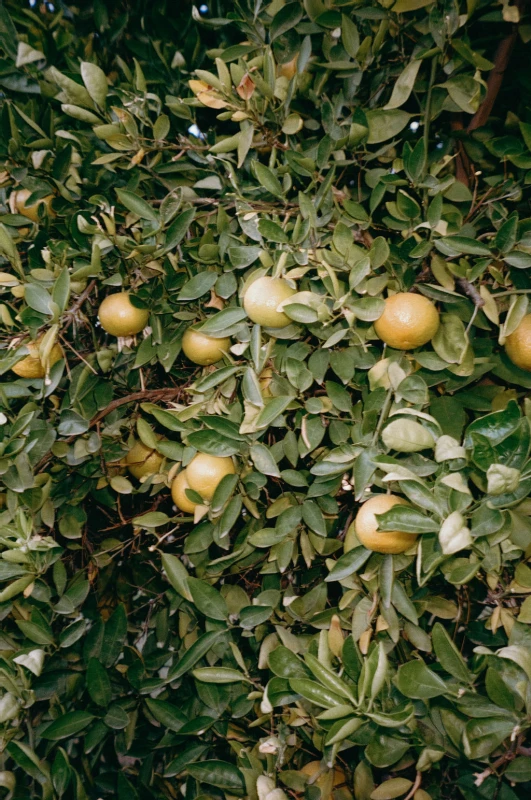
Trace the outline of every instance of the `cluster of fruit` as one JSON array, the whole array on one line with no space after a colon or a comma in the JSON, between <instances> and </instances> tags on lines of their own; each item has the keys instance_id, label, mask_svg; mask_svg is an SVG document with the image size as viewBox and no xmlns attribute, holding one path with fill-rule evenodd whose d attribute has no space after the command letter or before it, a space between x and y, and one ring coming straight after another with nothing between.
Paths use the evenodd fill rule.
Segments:
<instances>
[{"instance_id":1,"label":"cluster of fruit","mask_svg":"<svg viewBox=\"0 0 531 800\"><path fill-rule=\"evenodd\" d=\"M382 315L374 323L375 331L380 340L393 349L404 351L413 350L426 344L436 335L439 325L439 314L433 302L420 294L401 292L388 297ZM181 470L172 481L171 490L173 502L183 512L193 514L198 505L210 502L222 478L236 472L232 458L198 453L186 468ZM414 545L416 536L399 531L379 532L376 514L382 514L397 503L405 503L404 499L391 495L377 495L364 503L346 537L345 550L359 543L371 550L383 553L402 553ZM251 283L243 298L244 309L252 322L272 330L286 327L291 321L282 308L297 291L285 279L262 276ZM99 306L99 319L101 326L107 333L119 337L133 336L141 332L148 323L149 311L132 304L129 292L125 291L108 295ZM192 362L201 366L213 365L221 360L232 344L229 337L211 337L192 326L186 330L182 340L182 352ZM531 370L531 315L527 315L506 341L506 352L513 362L522 369ZM138 479L157 473L162 463L162 455L138 441L129 451L125 463L130 473ZM14 373L25 378L43 378L46 368L40 352L42 338L27 345L30 354L13 366ZM64 356L60 344L55 344L46 358L49 367ZM267 366L259 378L261 387L267 396L272 372Z\"/></svg>"}]
</instances>

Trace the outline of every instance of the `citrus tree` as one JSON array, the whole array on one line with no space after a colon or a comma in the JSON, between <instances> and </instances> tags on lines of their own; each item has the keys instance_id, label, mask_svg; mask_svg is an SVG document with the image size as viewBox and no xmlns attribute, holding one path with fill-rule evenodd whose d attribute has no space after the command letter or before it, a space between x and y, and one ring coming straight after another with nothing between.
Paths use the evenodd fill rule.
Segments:
<instances>
[{"instance_id":1,"label":"citrus tree","mask_svg":"<svg viewBox=\"0 0 531 800\"><path fill-rule=\"evenodd\" d=\"M9 0L0 7L1 166L0 537L0 795L7 798L261 800L524 799L531 789L531 501L530 422L531 294L531 121L528 66L531 29L525 1L459 0L315 0L191 3L139 2L24 3Z\"/></svg>"}]
</instances>

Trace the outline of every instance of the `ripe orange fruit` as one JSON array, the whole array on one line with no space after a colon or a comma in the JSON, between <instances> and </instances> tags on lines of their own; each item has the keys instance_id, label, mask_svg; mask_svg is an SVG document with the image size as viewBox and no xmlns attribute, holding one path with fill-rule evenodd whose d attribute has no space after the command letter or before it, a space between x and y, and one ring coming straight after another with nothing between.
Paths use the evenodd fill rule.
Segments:
<instances>
[{"instance_id":1,"label":"ripe orange fruit","mask_svg":"<svg viewBox=\"0 0 531 800\"><path fill-rule=\"evenodd\" d=\"M385 309L379 319L374 322L374 326L377 336L392 348L399 350L406 350L415 349L425 344L432 339L439 327L439 314L433 303L423 295L401 292L387 298L385 302Z\"/></svg>"},{"instance_id":2,"label":"ripe orange fruit","mask_svg":"<svg viewBox=\"0 0 531 800\"><path fill-rule=\"evenodd\" d=\"M31 196L32 192L27 189L21 189L11 193L9 200L11 213L18 213L28 218L34 222L39 222L39 207L44 204L50 216L56 216L52 208L53 195L48 195L28 205L26 203L27 199Z\"/></svg>"},{"instance_id":3,"label":"ripe orange fruit","mask_svg":"<svg viewBox=\"0 0 531 800\"><path fill-rule=\"evenodd\" d=\"M171 493L173 501L179 509L187 513L193 513L197 505L186 496L186 489L190 488L186 475L186 470L182 470L172 482Z\"/></svg>"},{"instance_id":4,"label":"ripe orange fruit","mask_svg":"<svg viewBox=\"0 0 531 800\"><path fill-rule=\"evenodd\" d=\"M527 371L531 371L531 314L526 314L514 332L507 337L505 344L505 351L510 360L518 367Z\"/></svg>"},{"instance_id":5,"label":"ripe orange fruit","mask_svg":"<svg viewBox=\"0 0 531 800\"><path fill-rule=\"evenodd\" d=\"M355 533L360 543L368 549L376 552L388 554L397 554L402 553L409 549L418 537L414 534L398 531L377 531L378 524L375 515L384 513L397 504L408 505L407 501L400 497L394 495L380 494L373 497L362 504L354 521L350 527L345 540L345 551L351 550L354 546L353 539Z\"/></svg>"},{"instance_id":6,"label":"ripe orange fruit","mask_svg":"<svg viewBox=\"0 0 531 800\"><path fill-rule=\"evenodd\" d=\"M252 283L247 290L243 299L244 309L251 320L257 324L273 328L283 328L290 324L291 320L282 312L277 310L280 303L294 295L296 291L283 279L263 276Z\"/></svg>"},{"instance_id":7,"label":"ripe orange fruit","mask_svg":"<svg viewBox=\"0 0 531 800\"><path fill-rule=\"evenodd\" d=\"M29 379L42 378L45 376L45 367L40 358L39 353L39 345L42 335L34 342L30 342L25 345L29 351L29 355L23 358L12 367L12 371L20 377ZM51 351L49 361L50 367L63 357L63 351L60 345L56 342Z\"/></svg>"},{"instance_id":8,"label":"ripe orange fruit","mask_svg":"<svg viewBox=\"0 0 531 800\"><path fill-rule=\"evenodd\" d=\"M198 453L192 460L186 469L186 478L191 489L195 491L205 500L211 500L218 485L224 476L231 474L235 474L235 470L233 462L230 457L218 457L201 453Z\"/></svg>"},{"instance_id":9,"label":"ripe orange fruit","mask_svg":"<svg viewBox=\"0 0 531 800\"><path fill-rule=\"evenodd\" d=\"M222 358L224 351L227 352L231 341L229 337L221 338L216 338L208 336L189 327L183 335L182 344L182 349L187 358L194 363L202 366L214 364Z\"/></svg>"},{"instance_id":10,"label":"ripe orange fruit","mask_svg":"<svg viewBox=\"0 0 531 800\"><path fill-rule=\"evenodd\" d=\"M139 480L144 477L152 475L158 472L162 463L163 459L161 454L145 445L139 439L127 453L125 460L128 470L135 478Z\"/></svg>"},{"instance_id":11,"label":"ripe orange fruit","mask_svg":"<svg viewBox=\"0 0 531 800\"><path fill-rule=\"evenodd\" d=\"M311 781L323 767L322 762L316 760L306 764L301 768L300 772L309 778L311 784L319 788L321 792L321 800L331 800L334 795L334 789L346 783L346 777L345 772L337 765L332 769L324 769L321 775L315 781Z\"/></svg>"},{"instance_id":12,"label":"ripe orange fruit","mask_svg":"<svg viewBox=\"0 0 531 800\"><path fill-rule=\"evenodd\" d=\"M101 325L103 329L112 335L119 337L130 336L138 333L146 326L149 316L149 310L135 307L130 300L129 292L120 292L109 295L105 298L100 305L98 314Z\"/></svg>"}]
</instances>

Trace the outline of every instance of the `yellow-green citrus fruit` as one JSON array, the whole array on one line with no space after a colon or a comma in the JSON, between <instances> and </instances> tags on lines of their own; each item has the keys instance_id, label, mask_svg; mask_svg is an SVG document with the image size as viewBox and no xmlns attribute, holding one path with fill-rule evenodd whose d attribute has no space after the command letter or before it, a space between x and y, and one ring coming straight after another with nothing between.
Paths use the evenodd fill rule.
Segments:
<instances>
[{"instance_id":1,"label":"yellow-green citrus fruit","mask_svg":"<svg viewBox=\"0 0 531 800\"><path fill-rule=\"evenodd\" d=\"M213 364L220 360L230 346L230 338L216 338L208 336L189 327L183 335L182 344L182 348L184 353L189 360L196 364L204 366Z\"/></svg>"},{"instance_id":2,"label":"yellow-green citrus fruit","mask_svg":"<svg viewBox=\"0 0 531 800\"><path fill-rule=\"evenodd\" d=\"M121 292L109 295L104 299L99 308L99 318L102 328L112 335L119 337L130 336L138 333L146 326L149 316L149 310L135 307L130 300L129 292Z\"/></svg>"},{"instance_id":3,"label":"yellow-green citrus fruit","mask_svg":"<svg viewBox=\"0 0 531 800\"><path fill-rule=\"evenodd\" d=\"M22 189L14 192L10 195L10 208L13 213L18 213L35 222L39 222L39 206L44 205L51 216L55 216L51 205L53 200L53 195L48 195L28 205L26 203L27 199L31 196L32 192L27 189Z\"/></svg>"},{"instance_id":4,"label":"yellow-green citrus fruit","mask_svg":"<svg viewBox=\"0 0 531 800\"><path fill-rule=\"evenodd\" d=\"M352 549L355 534L360 543L368 549L379 553L394 554L403 553L413 545L417 537L416 535L399 531L377 531L378 523L375 515L384 513L397 504L408 505L407 500L394 495L380 494L371 498L361 505L355 520L350 527L345 539L345 551Z\"/></svg>"},{"instance_id":5,"label":"yellow-green citrus fruit","mask_svg":"<svg viewBox=\"0 0 531 800\"><path fill-rule=\"evenodd\" d=\"M387 298L385 302L385 309L379 319L374 322L374 327L377 335L380 339L391 347L398 350L408 350L415 349L429 342L438 330L440 320L438 311L433 303L423 295L408 293L398 293Z\"/></svg>"},{"instance_id":6,"label":"yellow-green citrus fruit","mask_svg":"<svg viewBox=\"0 0 531 800\"><path fill-rule=\"evenodd\" d=\"M182 470L172 482L171 493L173 501L179 509L187 513L193 513L197 505L186 496L186 489L190 489L186 475L186 470Z\"/></svg>"},{"instance_id":7,"label":"yellow-green citrus fruit","mask_svg":"<svg viewBox=\"0 0 531 800\"><path fill-rule=\"evenodd\" d=\"M252 283L245 293L243 303L246 313L253 322L260 325L273 328L284 328L292 322L284 312L277 311L279 304L295 294L297 292L283 279L263 276Z\"/></svg>"},{"instance_id":8,"label":"yellow-green citrus fruit","mask_svg":"<svg viewBox=\"0 0 531 800\"><path fill-rule=\"evenodd\" d=\"M220 457L199 453L192 460L186 469L186 478L191 489L195 491L205 500L211 500L218 485L224 476L231 474L235 474L235 470L233 462L230 457Z\"/></svg>"},{"instance_id":9,"label":"yellow-green citrus fruit","mask_svg":"<svg viewBox=\"0 0 531 800\"><path fill-rule=\"evenodd\" d=\"M39 356L39 344L40 338L34 342L26 343L26 346L29 351L29 355L23 358L16 364L12 367L12 371L20 377L28 379L43 378L45 375L45 368ZM50 367L63 357L63 351L60 345L56 342L51 351L49 361Z\"/></svg>"},{"instance_id":10,"label":"yellow-green citrus fruit","mask_svg":"<svg viewBox=\"0 0 531 800\"><path fill-rule=\"evenodd\" d=\"M526 314L514 332L507 337L505 344L506 353L510 360L518 367L527 371L531 371L531 314Z\"/></svg>"},{"instance_id":11,"label":"yellow-green citrus fruit","mask_svg":"<svg viewBox=\"0 0 531 800\"><path fill-rule=\"evenodd\" d=\"M137 441L129 451L125 460L128 470L135 478L139 480L144 477L152 475L158 472L162 463L163 457L155 450L148 447L141 441Z\"/></svg>"}]
</instances>

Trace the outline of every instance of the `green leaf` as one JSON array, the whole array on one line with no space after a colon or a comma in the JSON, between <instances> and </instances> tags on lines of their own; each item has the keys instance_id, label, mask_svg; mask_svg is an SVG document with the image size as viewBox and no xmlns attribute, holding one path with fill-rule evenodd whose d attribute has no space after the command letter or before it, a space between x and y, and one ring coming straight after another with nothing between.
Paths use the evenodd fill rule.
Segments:
<instances>
[{"instance_id":1,"label":"green leaf","mask_svg":"<svg viewBox=\"0 0 531 800\"><path fill-rule=\"evenodd\" d=\"M93 101L101 108L105 107L108 90L108 85L106 76L102 69L95 64L84 61L81 64L81 75L86 88Z\"/></svg>"},{"instance_id":2,"label":"green leaf","mask_svg":"<svg viewBox=\"0 0 531 800\"><path fill-rule=\"evenodd\" d=\"M187 582L193 602L199 611L209 618L222 621L228 619L229 612L225 600L216 589L205 582L193 577L188 577Z\"/></svg>"},{"instance_id":3,"label":"green leaf","mask_svg":"<svg viewBox=\"0 0 531 800\"><path fill-rule=\"evenodd\" d=\"M248 680L244 674L238 670L232 668L220 667L204 667L193 670L192 674L196 680L207 683L220 684L226 684Z\"/></svg>"},{"instance_id":4,"label":"green leaf","mask_svg":"<svg viewBox=\"0 0 531 800\"><path fill-rule=\"evenodd\" d=\"M191 224L195 217L195 209L191 208L184 211L176 217L167 229L165 243L162 254L166 253L176 248L183 239L189 229Z\"/></svg>"},{"instance_id":5,"label":"green leaf","mask_svg":"<svg viewBox=\"0 0 531 800\"><path fill-rule=\"evenodd\" d=\"M443 668L447 672L458 680L469 684L473 678L461 654L450 637L445 629L440 622L436 622L432 631L432 638L434 650L438 660Z\"/></svg>"},{"instance_id":6,"label":"green leaf","mask_svg":"<svg viewBox=\"0 0 531 800\"><path fill-rule=\"evenodd\" d=\"M423 661L415 660L403 664L399 669L395 681L399 691L407 697L414 699L428 699L436 697L446 693L447 689L445 682L435 673L427 667Z\"/></svg>"},{"instance_id":7,"label":"green leaf","mask_svg":"<svg viewBox=\"0 0 531 800\"><path fill-rule=\"evenodd\" d=\"M219 278L216 272L204 272L200 272L184 284L177 298L181 302L194 300L200 297L211 289Z\"/></svg>"},{"instance_id":8,"label":"green leaf","mask_svg":"<svg viewBox=\"0 0 531 800\"><path fill-rule=\"evenodd\" d=\"M188 764L186 767L187 772L194 778L200 782L215 786L219 788L241 792L245 789L245 784L243 776L239 769L231 763L218 760L206 760L204 761Z\"/></svg>"},{"instance_id":9,"label":"green leaf","mask_svg":"<svg viewBox=\"0 0 531 800\"><path fill-rule=\"evenodd\" d=\"M186 716L175 706L168 702L157 699L146 698L145 703L151 715L167 729L177 733L187 721Z\"/></svg>"},{"instance_id":10,"label":"green leaf","mask_svg":"<svg viewBox=\"0 0 531 800\"><path fill-rule=\"evenodd\" d=\"M325 579L326 582L340 581L358 571L370 557L371 552L364 547L360 546L353 549L341 556Z\"/></svg>"},{"instance_id":11,"label":"green leaf","mask_svg":"<svg viewBox=\"0 0 531 800\"><path fill-rule=\"evenodd\" d=\"M164 552L161 557L162 566L170 584L178 593L188 601L192 601L192 595L188 586L188 572L178 557Z\"/></svg>"},{"instance_id":12,"label":"green leaf","mask_svg":"<svg viewBox=\"0 0 531 800\"><path fill-rule=\"evenodd\" d=\"M116 192L121 203L130 211L138 216L142 219L149 220L155 222L159 222L159 216L149 204L142 198L130 191L123 189L116 189Z\"/></svg>"},{"instance_id":13,"label":"green leaf","mask_svg":"<svg viewBox=\"0 0 531 800\"><path fill-rule=\"evenodd\" d=\"M439 531L440 524L434 520L427 517L415 508L403 505L397 505L382 514L377 514L376 518L378 522L378 529L382 531L401 531L406 533L417 534Z\"/></svg>"},{"instance_id":14,"label":"green leaf","mask_svg":"<svg viewBox=\"0 0 531 800\"><path fill-rule=\"evenodd\" d=\"M91 658L88 663L86 677L87 689L92 700L99 706L106 707L110 704L112 697L112 693L111 684L106 670L102 665L99 660L95 658Z\"/></svg>"},{"instance_id":15,"label":"green leaf","mask_svg":"<svg viewBox=\"0 0 531 800\"><path fill-rule=\"evenodd\" d=\"M217 642L224 633L224 631L208 632L199 637L170 670L168 674L168 681L175 680L190 671L195 664L209 652L215 642Z\"/></svg>"},{"instance_id":16,"label":"green leaf","mask_svg":"<svg viewBox=\"0 0 531 800\"><path fill-rule=\"evenodd\" d=\"M403 130L410 120L412 115L397 109L388 110L380 109L366 112L367 123L369 130L367 142L370 144L376 144L385 141L394 137Z\"/></svg>"},{"instance_id":17,"label":"green leaf","mask_svg":"<svg viewBox=\"0 0 531 800\"><path fill-rule=\"evenodd\" d=\"M76 736L80 734L94 719L95 716L85 711L73 711L62 715L48 726L41 734L42 738L55 741Z\"/></svg>"},{"instance_id":18,"label":"green leaf","mask_svg":"<svg viewBox=\"0 0 531 800\"><path fill-rule=\"evenodd\" d=\"M395 83L390 100L384 107L385 110L400 108L408 99L413 89L421 63L421 60L412 60L405 68L400 75Z\"/></svg>"}]
</instances>

